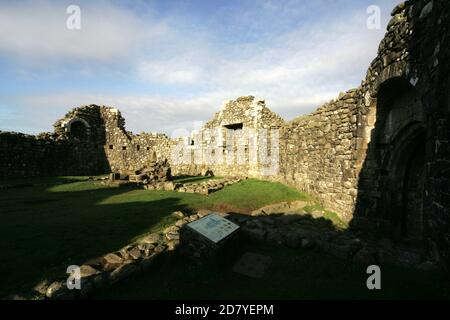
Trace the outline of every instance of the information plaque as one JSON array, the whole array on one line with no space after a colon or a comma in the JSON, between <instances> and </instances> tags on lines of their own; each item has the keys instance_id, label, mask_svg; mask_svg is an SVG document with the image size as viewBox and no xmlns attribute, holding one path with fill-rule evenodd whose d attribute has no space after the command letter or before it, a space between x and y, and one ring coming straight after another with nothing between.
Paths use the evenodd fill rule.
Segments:
<instances>
[{"instance_id":1,"label":"information plaque","mask_svg":"<svg viewBox=\"0 0 450 320\"><path fill-rule=\"evenodd\" d=\"M239 228L239 226L228 220L224 218L219 215L213 213L198 220L190 223L187 226L192 229L199 233L216 244L227 237Z\"/></svg>"}]
</instances>

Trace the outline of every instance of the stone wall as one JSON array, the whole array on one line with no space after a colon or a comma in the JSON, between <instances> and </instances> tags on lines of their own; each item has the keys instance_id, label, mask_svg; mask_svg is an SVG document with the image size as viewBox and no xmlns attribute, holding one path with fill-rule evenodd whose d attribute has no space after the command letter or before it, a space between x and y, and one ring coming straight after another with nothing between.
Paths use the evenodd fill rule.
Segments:
<instances>
[{"instance_id":1,"label":"stone wall","mask_svg":"<svg viewBox=\"0 0 450 320\"><path fill-rule=\"evenodd\" d=\"M70 140L63 140L55 139L55 136L50 134L42 134L38 136L26 135L20 133L10 132L0 132L0 177L21 177L44 176L83 175L91 175L109 172L108 165L104 154L97 144L92 142L82 142Z\"/></svg>"},{"instance_id":2,"label":"stone wall","mask_svg":"<svg viewBox=\"0 0 450 320\"><path fill-rule=\"evenodd\" d=\"M135 135L126 131L124 127L125 121L118 110L113 108L102 108L102 118L106 122L105 131L106 137L105 150L112 172L123 172L140 170L154 160L163 160L168 158L168 149L170 149L170 141L166 135L155 133L143 133ZM157 159L152 159L155 155Z\"/></svg>"},{"instance_id":3,"label":"stone wall","mask_svg":"<svg viewBox=\"0 0 450 320\"><path fill-rule=\"evenodd\" d=\"M346 221L350 221L357 192L357 169L355 162L358 127L357 123L358 117L357 99L360 94L359 90L352 90L342 95L337 99L323 106L310 115L300 117L286 124L281 130L280 160L281 164L280 177L282 181L315 195L328 207L333 209L340 213L341 217Z\"/></svg>"}]
</instances>

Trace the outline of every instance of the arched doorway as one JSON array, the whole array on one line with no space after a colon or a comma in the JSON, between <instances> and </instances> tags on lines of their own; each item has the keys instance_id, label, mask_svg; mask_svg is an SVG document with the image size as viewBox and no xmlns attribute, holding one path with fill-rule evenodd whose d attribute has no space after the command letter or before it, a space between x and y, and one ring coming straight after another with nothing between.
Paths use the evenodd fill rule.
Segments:
<instances>
[{"instance_id":1,"label":"arched doorway","mask_svg":"<svg viewBox=\"0 0 450 320\"><path fill-rule=\"evenodd\" d=\"M388 81L381 86L378 95L375 151L379 162L379 187L380 199L378 207L379 215L383 220L388 221L395 238L413 242L420 242L423 238L425 220L423 212L425 169L426 139L426 127L424 123L422 105L416 94L415 88L402 78L396 78Z\"/></svg>"},{"instance_id":2,"label":"arched doorway","mask_svg":"<svg viewBox=\"0 0 450 320\"><path fill-rule=\"evenodd\" d=\"M414 242L422 240L423 234L423 224L424 220L423 213L424 186L425 170L425 130L415 123L401 131L394 140L391 145L391 151L387 154L383 168L384 175L384 182L382 185L382 206L388 219L392 224L394 236L400 239Z\"/></svg>"}]
</instances>

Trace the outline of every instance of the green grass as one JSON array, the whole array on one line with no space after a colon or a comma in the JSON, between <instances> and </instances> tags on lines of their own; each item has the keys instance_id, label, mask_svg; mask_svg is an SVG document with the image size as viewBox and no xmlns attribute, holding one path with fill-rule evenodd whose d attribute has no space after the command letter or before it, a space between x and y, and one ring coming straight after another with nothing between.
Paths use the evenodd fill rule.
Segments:
<instances>
[{"instance_id":1,"label":"green grass","mask_svg":"<svg viewBox=\"0 0 450 320\"><path fill-rule=\"evenodd\" d=\"M319 204L314 204L312 205L306 206L303 210L307 213L311 214L312 212L317 211L322 211L324 212L323 217L324 218L331 221L333 225L340 229L347 229L349 224L343 221L339 218L338 214L332 211L328 210L321 205Z\"/></svg>"},{"instance_id":2,"label":"green grass","mask_svg":"<svg viewBox=\"0 0 450 320\"><path fill-rule=\"evenodd\" d=\"M95 295L93 299L285 299L417 299L450 298L447 275L425 273L412 270L388 267L381 267L381 290L368 290L366 286L367 275L365 266L356 264L318 252L276 247L263 244L245 243L240 252L254 252L263 254L272 258L272 266L262 279L250 278L233 272L230 267L219 269L209 266L194 266L174 253L166 253L161 257L154 269L143 275L138 275L114 286L106 288Z\"/></svg>"},{"instance_id":3,"label":"green grass","mask_svg":"<svg viewBox=\"0 0 450 320\"><path fill-rule=\"evenodd\" d=\"M65 270L69 264L80 264L89 259L118 249L135 240L147 232L160 230L175 220L169 215L176 210L189 211L204 208L227 208L233 211L249 211L273 202L279 202L300 199L304 196L291 188L257 180L248 180L225 188L209 196L175 192L153 191L123 187L109 187L97 181L83 181L71 183L46 185L52 183L60 183L68 178L45 178L41 180L32 178L36 186L0 190L0 208L0 251L3 257L0 267L0 297L12 293L26 291L40 280L65 275Z\"/></svg>"},{"instance_id":4,"label":"green grass","mask_svg":"<svg viewBox=\"0 0 450 320\"><path fill-rule=\"evenodd\" d=\"M294 189L279 183L270 182L253 179L247 179L226 188L224 192L218 192L210 194L205 200L205 205L214 208L230 209L227 211L243 212L260 208L267 205L286 201L309 200L309 196Z\"/></svg>"}]
</instances>

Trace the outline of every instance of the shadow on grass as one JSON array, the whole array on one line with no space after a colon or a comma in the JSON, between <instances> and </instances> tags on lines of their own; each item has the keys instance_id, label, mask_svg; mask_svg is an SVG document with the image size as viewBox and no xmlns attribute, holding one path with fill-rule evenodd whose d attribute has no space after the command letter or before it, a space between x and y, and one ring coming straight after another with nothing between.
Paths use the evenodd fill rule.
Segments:
<instances>
[{"instance_id":1,"label":"shadow on grass","mask_svg":"<svg viewBox=\"0 0 450 320\"><path fill-rule=\"evenodd\" d=\"M134 191L134 188L119 188L92 190L60 192L50 192L41 188L23 188L19 194L16 189L2 191L2 204L0 232L0 250L5 258L0 265L0 297L11 293L27 291L41 280L64 276L67 267L72 264L78 265L89 259L118 249L128 244L143 234L174 222L170 214L174 211L187 209L172 193L161 199L149 192L140 196L131 196L129 201L114 203L115 198Z\"/></svg>"}]
</instances>

